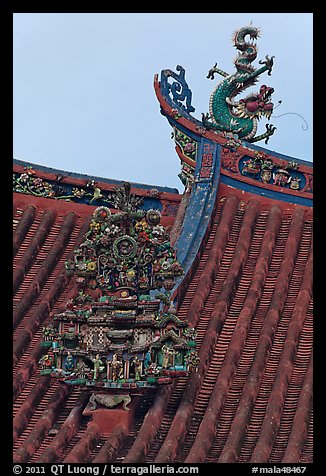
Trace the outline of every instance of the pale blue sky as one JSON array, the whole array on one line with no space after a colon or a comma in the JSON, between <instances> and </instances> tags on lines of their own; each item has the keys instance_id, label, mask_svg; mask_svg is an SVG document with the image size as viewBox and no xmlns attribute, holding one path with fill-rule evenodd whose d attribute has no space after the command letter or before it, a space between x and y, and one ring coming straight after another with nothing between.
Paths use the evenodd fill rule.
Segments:
<instances>
[{"instance_id":1,"label":"pale blue sky","mask_svg":"<svg viewBox=\"0 0 326 476\"><path fill-rule=\"evenodd\" d=\"M166 68L175 69L178 64L185 68L187 81L192 93L192 103L196 110L192 115L201 120L201 112L208 112L209 97L219 77L213 81L206 79L207 72L217 61L220 68L232 73L234 69L233 60L236 54L231 39L233 31L251 22L262 30L258 42L258 55L254 65L266 55L275 55L272 76L264 75L256 86L247 90L245 94L255 91L263 84L274 87L273 102L283 101L275 111L275 116L290 112L302 115L309 124L308 132L303 130L304 122L299 116L289 115L269 120L278 128L266 147L272 150L304 160L312 161L312 49L313 13L15 13L14 18L13 69L14 75L14 158L68 171L149 184L183 188L177 176L180 171L180 164L170 137L171 127L160 112L153 86L153 75ZM262 121L259 131L266 131ZM264 146L263 141L256 144Z\"/></svg>"}]
</instances>

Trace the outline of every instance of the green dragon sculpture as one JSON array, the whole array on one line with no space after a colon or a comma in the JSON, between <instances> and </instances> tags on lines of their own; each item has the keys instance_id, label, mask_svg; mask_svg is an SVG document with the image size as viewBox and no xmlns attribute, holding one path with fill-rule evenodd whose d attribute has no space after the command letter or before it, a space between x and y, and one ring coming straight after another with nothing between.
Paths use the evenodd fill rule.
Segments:
<instances>
[{"instance_id":1,"label":"green dragon sculpture","mask_svg":"<svg viewBox=\"0 0 326 476\"><path fill-rule=\"evenodd\" d=\"M209 70L207 78L214 79L215 72L226 78L218 83L210 98L209 113L202 115L202 121L205 128L223 132L230 132L237 135L239 139L255 142L265 139L265 144L277 128L266 123L266 132L255 137L258 126L258 120L265 116L268 120L273 112L273 104L270 99L274 89L265 85L261 86L259 93L252 93L236 102L235 97L257 82L260 75L266 71L271 75L274 57L265 56L265 61L258 61L262 66L256 70L251 63L257 58L257 48L254 42L259 36L259 29L252 26L247 26L236 31L233 38L234 46L240 51L234 62L237 71L231 75L217 67L217 63ZM248 34L250 39L246 41Z\"/></svg>"}]
</instances>

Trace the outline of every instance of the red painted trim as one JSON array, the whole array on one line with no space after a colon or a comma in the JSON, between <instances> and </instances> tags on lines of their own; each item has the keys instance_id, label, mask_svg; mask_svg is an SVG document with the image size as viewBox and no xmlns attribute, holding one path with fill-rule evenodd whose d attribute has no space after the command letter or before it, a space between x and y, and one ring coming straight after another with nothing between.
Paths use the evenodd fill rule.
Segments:
<instances>
[{"instance_id":1,"label":"red painted trim","mask_svg":"<svg viewBox=\"0 0 326 476\"><path fill-rule=\"evenodd\" d=\"M179 145L177 144L176 143L175 149L181 161L185 162L188 165L193 168L197 167L196 166L196 161L193 160L185 156L182 151Z\"/></svg>"},{"instance_id":2,"label":"red painted trim","mask_svg":"<svg viewBox=\"0 0 326 476\"><path fill-rule=\"evenodd\" d=\"M303 192L310 187L312 191L313 183L313 176L312 172L311 174L304 173L305 178L306 180L306 184L302 190L302 192ZM313 192L311 191L308 193L312 194Z\"/></svg>"},{"instance_id":3,"label":"red painted trim","mask_svg":"<svg viewBox=\"0 0 326 476\"><path fill-rule=\"evenodd\" d=\"M284 213L288 213L291 214L296 208L304 209L306 213L306 217L309 219L313 219L313 211L311 207L302 206L302 205L285 202L260 195L253 194L249 192L234 188L230 186L220 182L218 193L218 200L222 197L230 195L230 194L235 195L241 199L242 201L247 202L251 199L256 199L260 204L262 210L268 210L274 205L276 205L282 209Z\"/></svg>"}]
</instances>

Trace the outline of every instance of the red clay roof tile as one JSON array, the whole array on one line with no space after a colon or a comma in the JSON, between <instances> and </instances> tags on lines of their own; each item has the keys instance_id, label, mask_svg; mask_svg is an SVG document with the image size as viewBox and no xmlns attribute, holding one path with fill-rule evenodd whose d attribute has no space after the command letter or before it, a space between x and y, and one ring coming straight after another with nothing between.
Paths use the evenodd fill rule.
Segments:
<instances>
[{"instance_id":1,"label":"red clay roof tile","mask_svg":"<svg viewBox=\"0 0 326 476\"><path fill-rule=\"evenodd\" d=\"M78 390L39 376L37 371L38 361L42 354L41 342L41 326L48 322L50 310L57 311L76 290L72 279L65 274L64 263L89 226L89 216L83 206L67 202L49 212L46 199L34 199L32 206L20 195L15 207L14 254L16 293L14 299L14 437L14 462L21 462L162 462L250 462L312 462L312 305L311 287L312 259L310 252L312 237L312 218L307 208L251 195L221 185L211 227L178 307L178 318L188 318L196 328L201 363L198 372L161 389L144 403L129 434L121 424L109 438L103 438L96 424L87 425L89 419L81 414L85 403ZM52 438L49 431L55 423L58 433Z\"/></svg>"}]
</instances>

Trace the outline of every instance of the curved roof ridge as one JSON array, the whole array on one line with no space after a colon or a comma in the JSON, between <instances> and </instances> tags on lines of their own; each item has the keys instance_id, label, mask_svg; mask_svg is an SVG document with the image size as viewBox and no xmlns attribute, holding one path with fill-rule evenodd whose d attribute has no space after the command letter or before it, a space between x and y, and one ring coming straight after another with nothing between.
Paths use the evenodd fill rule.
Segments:
<instances>
[{"instance_id":1,"label":"curved roof ridge","mask_svg":"<svg viewBox=\"0 0 326 476\"><path fill-rule=\"evenodd\" d=\"M13 164L25 167L32 167L36 169L47 173L59 175L60 174L65 175L66 177L94 180L98 182L107 183L117 185L121 184L125 181L98 176L73 172L41 165L13 158ZM147 184L143 184L136 182L130 182L132 186L136 188L140 188L145 190L149 190L154 188L161 192L165 192L177 194L179 193L178 189L170 187Z\"/></svg>"}]
</instances>

